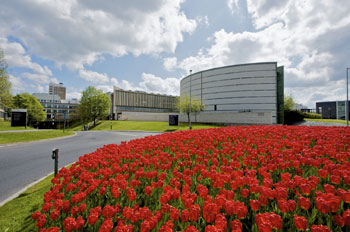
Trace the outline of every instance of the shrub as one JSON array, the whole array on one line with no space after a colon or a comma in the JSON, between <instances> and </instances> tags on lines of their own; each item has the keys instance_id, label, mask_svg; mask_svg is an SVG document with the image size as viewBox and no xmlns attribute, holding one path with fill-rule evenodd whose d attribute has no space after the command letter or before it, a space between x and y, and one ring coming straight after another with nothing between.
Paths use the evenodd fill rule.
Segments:
<instances>
[{"instance_id":1,"label":"shrub","mask_svg":"<svg viewBox=\"0 0 350 232\"><path fill-rule=\"evenodd\" d=\"M304 118L317 119L322 119L322 115L314 113L302 112L301 113L303 114Z\"/></svg>"},{"instance_id":2,"label":"shrub","mask_svg":"<svg viewBox=\"0 0 350 232\"><path fill-rule=\"evenodd\" d=\"M301 111L293 110L285 110L284 113L284 123L287 125L292 125L298 122L303 121L304 117L303 113Z\"/></svg>"}]
</instances>

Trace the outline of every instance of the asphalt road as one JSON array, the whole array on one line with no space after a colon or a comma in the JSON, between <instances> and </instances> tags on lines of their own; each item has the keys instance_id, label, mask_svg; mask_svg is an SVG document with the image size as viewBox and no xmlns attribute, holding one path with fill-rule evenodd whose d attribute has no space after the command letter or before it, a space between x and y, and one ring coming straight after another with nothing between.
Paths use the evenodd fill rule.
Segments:
<instances>
[{"instance_id":1,"label":"asphalt road","mask_svg":"<svg viewBox=\"0 0 350 232\"><path fill-rule=\"evenodd\" d=\"M107 131L91 131L87 132L77 132L77 135L71 137L52 140L40 141L0 147L0 203L4 201L14 194L33 182L53 172L54 168L54 162L51 157L52 149L57 147L59 150L59 161L58 166L60 168L78 160L79 156L90 153L107 144L119 144L123 141L126 141L151 135L155 135L160 133L142 132L129 132Z\"/></svg>"}]
</instances>

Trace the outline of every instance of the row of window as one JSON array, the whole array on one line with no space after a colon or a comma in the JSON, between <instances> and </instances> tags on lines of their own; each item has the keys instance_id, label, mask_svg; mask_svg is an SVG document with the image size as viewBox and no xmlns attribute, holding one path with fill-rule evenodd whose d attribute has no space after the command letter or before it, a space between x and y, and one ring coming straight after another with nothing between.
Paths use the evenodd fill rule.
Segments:
<instances>
[{"instance_id":1,"label":"row of window","mask_svg":"<svg viewBox=\"0 0 350 232\"><path fill-rule=\"evenodd\" d=\"M45 112L50 113L59 113L68 114L76 111L74 110L58 110L48 109L44 109Z\"/></svg>"},{"instance_id":2,"label":"row of window","mask_svg":"<svg viewBox=\"0 0 350 232\"><path fill-rule=\"evenodd\" d=\"M41 99L39 100L42 104L43 102L56 103L60 103L60 100L49 100Z\"/></svg>"},{"instance_id":3,"label":"row of window","mask_svg":"<svg viewBox=\"0 0 350 232\"><path fill-rule=\"evenodd\" d=\"M176 97L170 96L158 95L142 93L128 92L120 91L116 91L115 94L116 94L115 98L116 100L115 104L118 106L137 107L157 108L170 109L174 109L176 104Z\"/></svg>"},{"instance_id":4,"label":"row of window","mask_svg":"<svg viewBox=\"0 0 350 232\"><path fill-rule=\"evenodd\" d=\"M121 106L117 106L117 111L124 111L141 112L152 112L163 113L168 112L172 112L175 110L169 109L161 109L153 108L137 107L133 107Z\"/></svg>"},{"instance_id":5,"label":"row of window","mask_svg":"<svg viewBox=\"0 0 350 232\"><path fill-rule=\"evenodd\" d=\"M62 108L73 109L77 107L76 105L72 105L58 104L41 104L45 107L43 108Z\"/></svg>"}]
</instances>

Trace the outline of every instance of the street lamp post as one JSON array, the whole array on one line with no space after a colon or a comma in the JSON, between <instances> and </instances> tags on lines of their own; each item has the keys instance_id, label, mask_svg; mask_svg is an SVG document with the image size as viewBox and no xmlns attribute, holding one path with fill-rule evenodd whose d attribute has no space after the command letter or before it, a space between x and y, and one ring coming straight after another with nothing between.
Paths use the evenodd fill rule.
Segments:
<instances>
[{"instance_id":1,"label":"street lamp post","mask_svg":"<svg viewBox=\"0 0 350 232\"><path fill-rule=\"evenodd\" d=\"M347 80L346 85L347 94L346 107L346 114L347 126L349 126L349 106L348 91L348 71L350 68L347 68L346 71L346 76Z\"/></svg>"},{"instance_id":2,"label":"street lamp post","mask_svg":"<svg viewBox=\"0 0 350 232\"><path fill-rule=\"evenodd\" d=\"M192 70L190 70L190 97L189 112L189 129L191 130L192 129L191 122L191 82L192 74Z\"/></svg>"}]
</instances>

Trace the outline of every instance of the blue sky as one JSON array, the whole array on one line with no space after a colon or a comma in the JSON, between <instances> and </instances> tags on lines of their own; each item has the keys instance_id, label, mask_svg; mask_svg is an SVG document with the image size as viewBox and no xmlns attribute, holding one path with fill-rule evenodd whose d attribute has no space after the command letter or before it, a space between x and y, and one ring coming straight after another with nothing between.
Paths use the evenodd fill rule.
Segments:
<instances>
[{"instance_id":1,"label":"blue sky","mask_svg":"<svg viewBox=\"0 0 350 232\"><path fill-rule=\"evenodd\" d=\"M343 100L346 96L345 80L346 76L346 67L350 67L350 15L348 11L350 4L348 0L216 0L135 0L131 1L115 0L65 0L2 0L0 12L0 46L5 52L13 94L24 92L48 92L48 83L53 82L62 82L67 88L68 98L79 98L82 91L90 85L111 92L113 85L128 89L174 95L179 95L180 79L189 74L191 68L194 72L220 66L254 62L267 62L274 61L285 67L285 92L292 95L297 102L314 109L316 101Z\"/></svg>"}]
</instances>

